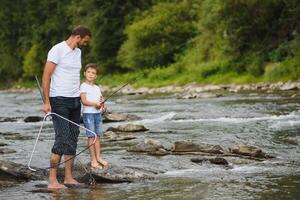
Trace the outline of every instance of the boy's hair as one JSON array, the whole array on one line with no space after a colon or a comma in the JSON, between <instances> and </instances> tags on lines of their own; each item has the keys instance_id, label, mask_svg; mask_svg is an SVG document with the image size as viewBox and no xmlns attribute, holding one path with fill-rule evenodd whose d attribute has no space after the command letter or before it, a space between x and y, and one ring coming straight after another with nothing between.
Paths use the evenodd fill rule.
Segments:
<instances>
[{"instance_id":1,"label":"boy's hair","mask_svg":"<svg viewBox=\"0 0 300 200\"><path fill-rule=\"evenodd\" d=\"M84 69L84 73L85 72L90 68L95 69L97 72L97 65L94 63L90 63L86 65Z\"/></svg>"},{"instance_id":2,"label":"boy's hair","mask_svg":"<svg viewBox=\"0 0 300 200\"><path fill-rule=\"evenodd\" d=\"M89 30L90 29L82 25L78 25L80 26L75 27L72 31L71 35L74 36L78 35L82 38L84 38L86 36L90 36L91 38L91 31Z\"/></svg>"}]
</instances>

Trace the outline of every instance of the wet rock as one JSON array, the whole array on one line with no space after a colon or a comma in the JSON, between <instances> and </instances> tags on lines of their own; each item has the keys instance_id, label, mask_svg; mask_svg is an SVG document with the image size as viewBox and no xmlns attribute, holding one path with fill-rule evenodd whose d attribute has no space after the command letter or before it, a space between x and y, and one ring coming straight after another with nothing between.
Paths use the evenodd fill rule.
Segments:
<instances>
[{"instance_id":1,"label":"wet rock","mask_svg":"<svg viewBox=\"0 0 300 200\"><path fill-rule=\"evenodd\" d=\"M141 119L141 118L135 115L121 113L117 113L113 112L109 113L105 112L103 116L104 118L103 117L103 122L112 122L129 121L137 120Z\"/></svg>"},{"instance_id":2,"label":"wet rock","mask_svg":"<svg viewBox=\"0 0 300 200\"><path fill-rule=\"evenodd\" d=\"M13 181L0 180L0 189L8 187L12 187L13 186L17 184L15 183L17 182Z\"/></svg>"},{"instance_id":3,"label":"wet rock","mask_svg":"<svg viewBox=\"0 0 300 200\"><path fill-rule=\"evenodd\" d=\"M139 168L131 167L126 167L122 166L120 167L110 163L108 169L89 169L89 165L87 164L74 165L73 170L73 177L81 182L88 183L90 178L90 177L86 170L90 171L94 178L99 182L130 182L148 179L153 179L156 174L154 171ZM22 180L26 181L31 180L48 180L48 170L32 167L37 170L35 172L28 169L27 166L8 161L0 160L0 175L4 174L10 177L10 180L16 181L20 181ZM63 180L64 173L61 166L58 171L58 179Z\"/></svg>"},{"instance_id":4,"label":"wet rock","mask_svg":"<svg viewBox=\"0 0 300 200\"><path fill-rule=\"evenodd\" d=\"M107 131L122 132L140 132L150 130L146 128L142 125L132 124L125 124L123 125L119 125L117 128L111 127L108 128Z\"/></svg>"},{"instance_id":5,"label":"wet rock","mask_svg":"<svg viewBox=\"0 0 300 200\"><path fill-rule=\"evenodd\" d=\"M151 139L145 139L144 142L138 144L129 148L128 149L129 152L136 152L147 153L151 155L155 155L160 156L170 154L170 151L169 151L163 147L159 141Z\"/></svg>"},{"instance_id":6,"label":"wet rock","mask_svg":"<svg viewBox=\"0 0 300 200\"><path fill-rule=\"evenodd\" d=\"M110 164L108 168L109 169L91 169L91 172L93 176L97 182L128 182L139 181L148 179L152 179L156 176L153 172L142 169L126 167L120 167Z\"/></svg>"},{"instance_id":7,"label":"wet rock","mask_svg":"<svg viewBox=\"0 0 300 200\"><path fill-rule=\"evenodd\" d=\"M104 141L110 141L108 142L118 141L127 140L136 139L136 137L132 135L121 135L117 134L112 131L108 131L104 133Z\"/></svg>"},{"instance_id":8,"label":"wet rock","mask_svg":"<svg viewBox=\"0 0 300 200\"><path fill-rule=\"evenodd\" d=\"M43 120L43 117L37 116L29 116L25 118L24 121L24 122L28 123L29 122L39 122Z\"/></svg>"},{"instance_id":9,"label":"wet rock","mask_svg":"<svg viewBox=\"0 0 300 200\"><path fill-rule=\"evenodd\" d=\"M267 156L265 152L264 152L260 149L257 147L249 145L241 144L236 147L228 149L231 153L243 155L248 156L262 158L270 157L268 156Z\"/></svg>"},{"instance_id":10,"label":"wet rock","mask_svg":"<svg viewBox=\"0 0 300 200\"><path fill-rule=\"evenodd\" d=\"M4 154L15 153L16 151L12 149L6 148L0 148L0 154Z\"/></svg>"},{"instance_id":11,"label":"wet rock","mask_svg":"<svg viewBox=\"0 0 300 200\"><path fill-rule=\"evenodd\" d=\"M6 146L7 144L3 142L0 142L0 148L2 146Z\"/></svg>"},{"instance_id":12,"label":"wet rock","mask_svg":"<svg viewBox=\"0 0 300 200\"><path fill-rule=\"evenodd\" d=\"M201 93L191 92L193 93L183 94L181 97L181 94L178 98L184 99L188 99L203 98L214 98L223 96L221 94L205 93Z\"/></svg>"},{"instance_id":13,"label":"wet rock","mask_svg":"<svg viewBox=\"0 0 300 200\"><path fill-rule=\"evenodd\" d=\"M221 157L208 158L204 157L199 157L201 158L192 158L191 161L195 163L199 163L208 162L208 161L213 164L220 165L225 165L225 166L229 165L228 161L225 159Z\"/></svg>"},{"instance_id":14,"label":"wet rock","mask_svg":"<svg viewBox=\"0 0 300 200\"><path fill-rule=\"evenodd\" d=\"M0 132L0 135L4 137L7 140L31 140L35 138L31 136L21 135L20 133L6 132Z\"/></svg>"},{"instance_id":15,"label":"wet rock","mask_svg":"<svg viewBox=\"0 0 300 200\"><path fill-rule=\"evenodd\" d=\"M15 122L19 120L19 118L15 117L0 117L0 122Z\"/></svg>"},{"instance_id":16,"label":"wet rock","mask_svg":"<svg viewBox=\"0 0 300 200\"><path fill-rule=\"evenodd\" d=\"M229 164L227 160L221 157L216 157L214 158L210 158L209 160L212 164L223 165L228 165Z\"/></svg>"},{"instance_id":17,"label":"wet rock","mask_svg":"<svg viewBox=\"0 0 300 200\"><path fill-rule=\"evenodd\" d=\"M198 143L194 143L191 141L185 140L183 141L176 141L173 146L171 150L173 152L200 152L218 154L222 154L224 153L224 149L219 145L204 144Z\"/></svg>"},{"instance_id":18,"label":"wet rock","mask_svg":"<svg viewBox=\"0 0 300 200\"><path fill-rule=\"evenodd\" d=\"M9 175L17 180L39 180L46 179L47 175L47 174L46 170L38 169L36 170L38 171L34 172L30 170L25 166L21 164L19 164L12 162L8 161L0 160L0 174L4 173Z\"/></svg>"}]
</instances>

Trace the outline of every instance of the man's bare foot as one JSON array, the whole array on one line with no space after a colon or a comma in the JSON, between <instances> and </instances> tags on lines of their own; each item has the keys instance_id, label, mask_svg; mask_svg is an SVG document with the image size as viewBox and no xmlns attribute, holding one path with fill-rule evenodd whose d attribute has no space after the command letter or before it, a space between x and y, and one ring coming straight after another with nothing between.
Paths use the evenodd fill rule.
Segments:
<instances>
[{"instance_id":1,"label":"man's bare foot","mask_svg":"<svg viewBox=\"0 0 300 200\"><path fill-rule=\"evenodd\" d=\"M64 185L57 182L53 182L55 183L49 183L48 185L48 189L56 189L54 190L59 189L64 189L68 188Z\"/></svg>"},{"instance_id":2,"label":"man's bare foot","mask_svg":"<svg viewBox=\"0 0 300 200\"><path fill-rule=\"evenodd\" d=\"M109 167L108 166L108 162L107 161L100 158L97 159L97 160L99 164L103 166L105 168Z\"/></svg>"}]
</instances>

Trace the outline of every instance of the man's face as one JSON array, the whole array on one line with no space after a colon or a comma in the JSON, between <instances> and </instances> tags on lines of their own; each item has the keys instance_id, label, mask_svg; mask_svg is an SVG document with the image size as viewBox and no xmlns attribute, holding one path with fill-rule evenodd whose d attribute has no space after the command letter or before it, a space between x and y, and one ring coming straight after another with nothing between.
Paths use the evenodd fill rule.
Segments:
<instances>
[{"instance_id":1,"label":"man's face","mask_svg":"<svg viewBox=\"0 0 300 200\"><path fill-rule=\"evenodd\" d=\"M82 48L83 47L88 45L86 44L88 44L90 40L90 36L86 35L88 36L86 36L82 38L80 36L80 40L77 42L77 46L78 48Z\"/></svg>"}]
</instances>

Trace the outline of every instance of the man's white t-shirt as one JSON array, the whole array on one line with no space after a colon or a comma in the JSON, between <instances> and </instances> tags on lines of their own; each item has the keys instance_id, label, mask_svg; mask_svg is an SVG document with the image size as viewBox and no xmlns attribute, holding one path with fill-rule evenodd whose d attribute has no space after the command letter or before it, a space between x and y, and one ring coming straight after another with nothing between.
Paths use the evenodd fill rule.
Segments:
<instances>
[{"instance_id":1,"label":"man's white t-shirt","mask_svg":"<svg viewBox=\"0 0 300 200\"><path fill-rule=\"evenodd\" d=\"M95 84L91 85L86 83L82 83L80 87L80 93L86 93L86 97L87 101L94 102L100 102L100 97L102 96L100 88L96 85ZM83 113L100 113L100 109L97 109L93 106L87 106L83 105Z\"/></svg>"},{"instance_id":2,"label":"man's white t-shirt","mask_svg":"<svg viewBox=\"0 0 300 200\"><path fill-rule=\"evenodd\" d=\"M64 42L59 43L52 47L48 54L47 61L51 61L57 65L51 77L50 88L50 97L55 97L59 96L68 97L80 97L80 89L79 91L80 83L81 57L81 51L79 48L71 49L65 41Z\"/></svg>"}]
</instances>

